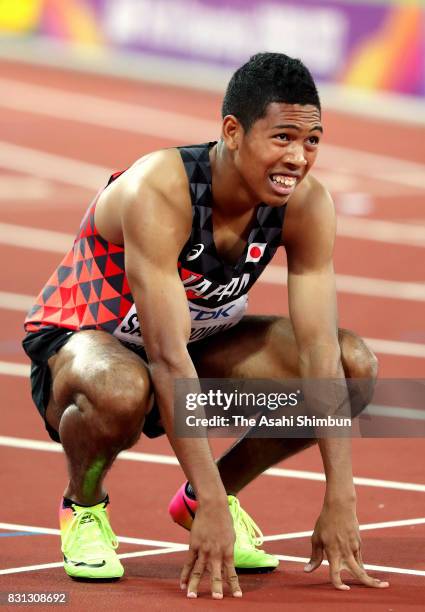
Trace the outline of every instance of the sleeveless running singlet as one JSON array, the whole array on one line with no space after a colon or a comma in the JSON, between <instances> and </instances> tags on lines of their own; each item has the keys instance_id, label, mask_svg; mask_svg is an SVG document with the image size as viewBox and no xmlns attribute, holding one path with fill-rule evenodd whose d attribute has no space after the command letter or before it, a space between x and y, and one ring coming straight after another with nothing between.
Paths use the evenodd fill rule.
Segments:
<instances>
[{"instance_id":1,"label":"sleeveless running singlet","mask_svg":"<svg viewBox=\"0 0 425 612\"><path fill-rule=\"evenodd\" d=\"M240 321L247 309L247 293L271 259L281 242L282 229L286 207L270 207L262 203L257 207L256 216L243 254L235 265L228 264L221 259L216 249L213 234L211 172L209 151L215 142L179 148L189 181L192 206L192 232L178 259L178 271L186 292L192 323L190 343L231 327ZM73 246L44 287L27 316L25 323L26 332L36 331L45 326L57 326L72 330L99 329L112 334L125 343L143 346L142 328L137 317L136 309L124 269L124 248L102 239L93 221L97 197L85 214ZM108 185L121 174L117 173L110 178Z\"/></svg>"}]
</instances>

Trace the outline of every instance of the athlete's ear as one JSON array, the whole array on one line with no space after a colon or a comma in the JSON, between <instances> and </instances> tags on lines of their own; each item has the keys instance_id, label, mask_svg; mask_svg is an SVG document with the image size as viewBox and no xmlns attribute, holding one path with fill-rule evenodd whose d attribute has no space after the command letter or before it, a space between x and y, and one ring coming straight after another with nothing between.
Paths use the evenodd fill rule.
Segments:
<instances>
[{"instance_id":1,"label":"athlete's ear","mask_svg":"<svg viewBox=\"0 0 425 612\"><path fill-rule=\"evenodd\" d=\"M222 137L228 149L233 151L238 149L241 139L243 130L242 126L238 120L234 115L228 115L224 117L222 125Z\"/></svg>"}]
</instances>

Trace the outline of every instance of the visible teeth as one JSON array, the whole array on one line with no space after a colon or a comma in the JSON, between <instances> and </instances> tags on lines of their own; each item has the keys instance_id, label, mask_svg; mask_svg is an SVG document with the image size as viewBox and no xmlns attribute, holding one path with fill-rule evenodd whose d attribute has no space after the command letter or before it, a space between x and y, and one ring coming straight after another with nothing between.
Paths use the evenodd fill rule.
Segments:
<instances>
[{"instance_id":1,"label":"visible teeth","mask_svg":"<svg viewBox=\"0 0 425 612\"><path fill-rule=\"evenodd\" d=\"M282 184L288 187L293 186L297 180L293 177L286 177L278 175L274 175L271 180L275 183Z\"/></svg>"}]
</instances>

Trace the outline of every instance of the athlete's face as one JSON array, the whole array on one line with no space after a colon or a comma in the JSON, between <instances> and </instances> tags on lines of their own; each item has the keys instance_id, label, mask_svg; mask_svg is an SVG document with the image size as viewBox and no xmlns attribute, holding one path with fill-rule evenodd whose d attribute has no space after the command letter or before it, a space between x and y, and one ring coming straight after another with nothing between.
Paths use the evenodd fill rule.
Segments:
<instances>
[{"instance_id":1,"label":"athlete's face","mask_svg":"<svg viewBox=\"0 0 425 612\"><path fill-rule=\"evenodd\" d=\"M246 133L239 123L235 133L237 146L234 151L235 164L250 193L257 199L271 206L279 206L286 203L296 187L309 171L315 161L322 132L320 112L317 107L310 105L271 103L267 108L265 116L257 120Z\"/></svg>"}]
</instances>

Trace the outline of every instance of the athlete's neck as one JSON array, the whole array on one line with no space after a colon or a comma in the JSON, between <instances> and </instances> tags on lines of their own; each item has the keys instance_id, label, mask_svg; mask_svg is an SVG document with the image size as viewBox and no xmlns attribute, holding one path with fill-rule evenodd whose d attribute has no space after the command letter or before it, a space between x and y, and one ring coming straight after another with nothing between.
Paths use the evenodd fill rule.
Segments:
<instances>
[{"instance_id":1,"label":"athlete's neck","mask_svg":"<svg viewBox=\"0 0 425 612\"><path fill-rule=\"evenodd\" d=\"M222 218L227 218L238 217L246 214L256 208L260 203L256 197L249 190L238 170L235 164L232 152L228 150L223 140L219 140L217 144L210 149L210 158L212 181L212 190L214 207Z\"/></svg>"}]
</instances>

